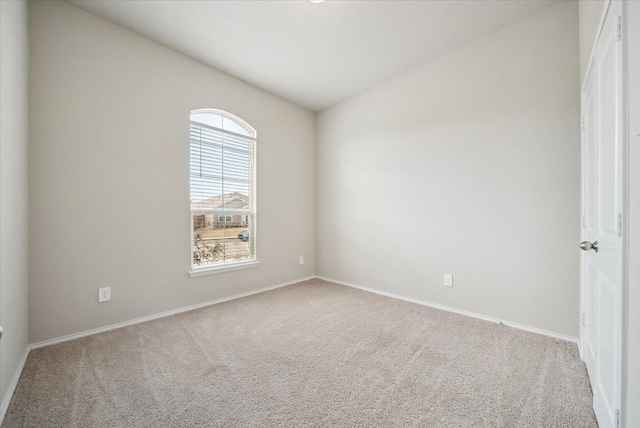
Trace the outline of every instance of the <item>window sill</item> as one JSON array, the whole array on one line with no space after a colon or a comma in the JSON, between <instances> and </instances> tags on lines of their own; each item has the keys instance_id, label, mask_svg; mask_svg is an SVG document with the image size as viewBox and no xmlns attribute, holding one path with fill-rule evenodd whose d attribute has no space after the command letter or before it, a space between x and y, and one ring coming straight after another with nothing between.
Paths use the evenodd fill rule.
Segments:
<instances>
[{"instance_id":1,"label":"window sill","mask_svg":"<svg viewBox=\"0 0 640 428\"><path fill-rule=\"evenodd\" d=\"M201 268L195 268L189 271L190 277L197 277L201 276L214 274L236 270L259 267L260 262L256 260L252 261L232 263L226 264L222 266L205 267Z\"/></svg>"}]
</instances>

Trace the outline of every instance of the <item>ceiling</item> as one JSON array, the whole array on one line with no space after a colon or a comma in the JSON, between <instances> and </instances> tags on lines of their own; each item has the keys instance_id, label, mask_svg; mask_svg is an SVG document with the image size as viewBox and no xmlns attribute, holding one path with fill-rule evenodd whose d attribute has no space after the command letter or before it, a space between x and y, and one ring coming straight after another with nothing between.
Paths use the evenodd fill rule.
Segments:
<instances>
[{"instance_id":1,"label":"ceiling","mask_svg":"<svg viewBox=\"0 0 640 428\"><path fill-rule=\"evenodd\" d=\"M313 111L319 111L478 38L552 5L559 0L509 1L505 0L429 1L349 1L329 0L319 5L306 0L286 1L198 1L182 0L148 1L70 0L70 3L249 83Z\"/></svg>"}]
</instances>

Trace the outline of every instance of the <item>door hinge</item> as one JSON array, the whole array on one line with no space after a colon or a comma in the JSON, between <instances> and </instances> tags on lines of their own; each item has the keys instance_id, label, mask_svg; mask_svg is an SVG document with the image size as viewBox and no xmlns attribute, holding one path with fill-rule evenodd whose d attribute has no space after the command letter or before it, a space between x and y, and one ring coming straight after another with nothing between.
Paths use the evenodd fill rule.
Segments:
<instances>
[{"instance_id":1,"label":"door hinge","mask_svg":"<svg viewBox=\"0 0 640 428\"><path fill-rule=\"evenodd\" d=\"M622 33L621 26L622 26L621 21L621 17L620 14L617 18L616 29L616 36L615 40L617 41L621 40L621 31Z\"/></svg>"},{"instance_id":2,"label":"door hinge","mask_svg":"<svg viewBox=\"0 0 640 428\"><path fill-rule=\"evenodd\" d=\"M620 237L622 236L622 215L621 213L617 213L616 228L617 232L617 236Z\"/></svg>"},{"instance_id":3,"label":"door hinge","mask_svg":"<svg viewBox=\"0 0 640 428\"><path fill-rule=\"evenodd\" d=\"M582 314L582 323L583 327L586 327L586 314L584 311Z\"/></svg>"},{"instance_id":4,"label":"door hinge","mask_svg":"<svg viewBox=\"0 0 640 428\"><path fill-rule=\"evenodd\" d=\"M620 423L620 411L621 410L617 409L614 414L615 418L615 426L618 427L619 427Z\"/></svg>"},{"instance_id":5,"label":"door hinge","mask_svg":"<svg viewBox=\"0 0 640 428\"><path fill-rule=\"evenodd\" d=\"M581 119L581 129L584 130L585 130L585 123L584 116L582 116Z\"/></svg>"}]
</instances>

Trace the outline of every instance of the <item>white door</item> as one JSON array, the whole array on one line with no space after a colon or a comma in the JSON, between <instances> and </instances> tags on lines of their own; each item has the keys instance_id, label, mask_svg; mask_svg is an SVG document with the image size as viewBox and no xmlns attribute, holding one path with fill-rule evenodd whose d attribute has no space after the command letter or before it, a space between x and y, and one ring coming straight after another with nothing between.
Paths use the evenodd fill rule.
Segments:
<instances>
[{"instance_id":1,"label":"white door","mask_svg":"<svg viewBox=\"0 0 640 428\"><path fill-rule=\"evenodd\" d=\"M614 427L618 424L621 384L622 263L621 215L622 211L622 150L623 146L622 123L622 46L620 29L621 1L613 1L610 6L595 51L594 57L583 93L584 128L583 133L583 190L584 194L583 219L583 271L584 301L583 354L591 382L594 398L594 409L601 428Z\"/></svg>"}]
</instances>

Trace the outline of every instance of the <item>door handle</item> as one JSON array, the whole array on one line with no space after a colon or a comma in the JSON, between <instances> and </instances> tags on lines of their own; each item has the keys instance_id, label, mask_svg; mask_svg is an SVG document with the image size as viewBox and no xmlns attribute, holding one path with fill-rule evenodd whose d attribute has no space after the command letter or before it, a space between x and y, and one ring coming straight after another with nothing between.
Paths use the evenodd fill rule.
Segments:
<instances>
[{"instance_id":1,"label":"door handle","mask_svg":"<svg viewBox=\"0 0 640 428\"><path fill-rule=\"evenodd\" d=\"M580 248L584 251L588 251L593 249L597 254L598 250L598 241L595 241L592 243L588 241L584 241L579 244Z\"/></svg>"},{"instance_id":2,"label":"door handle","mask_svg":"<svg viewBox=\"0 0 640 428\"><path fill-rule=\"evenodd\" d=\"M3 329L1 325L0 328L0 340L2 337Z\"/></svg>"}]
</instances>

